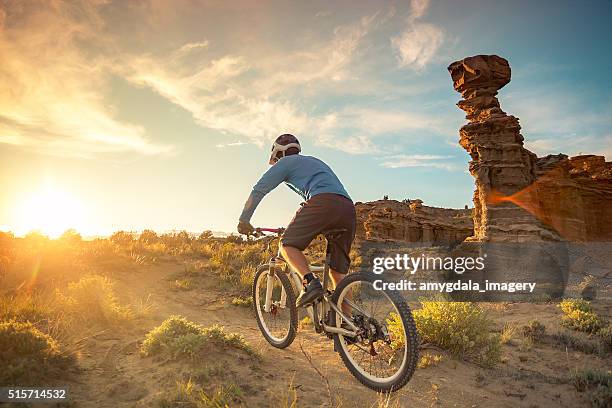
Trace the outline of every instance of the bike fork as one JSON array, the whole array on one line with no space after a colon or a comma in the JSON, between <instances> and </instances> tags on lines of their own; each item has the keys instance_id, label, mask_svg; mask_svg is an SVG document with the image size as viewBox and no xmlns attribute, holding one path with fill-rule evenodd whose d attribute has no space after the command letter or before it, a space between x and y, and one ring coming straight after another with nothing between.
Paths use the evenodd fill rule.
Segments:
<instances>
[{"instance_id":1,"label":"bike fork","mask_svg":"<svg viewBox=\"0 0 612 408\"><path fill-rule=\"evenodd\" d=\"M275 271L275 260L271 258L270 262L266 285L266 294L265 299L264 310L266 313L270 312L272 303L272 295L274 287Z\"/></svg>"}]
</instances>

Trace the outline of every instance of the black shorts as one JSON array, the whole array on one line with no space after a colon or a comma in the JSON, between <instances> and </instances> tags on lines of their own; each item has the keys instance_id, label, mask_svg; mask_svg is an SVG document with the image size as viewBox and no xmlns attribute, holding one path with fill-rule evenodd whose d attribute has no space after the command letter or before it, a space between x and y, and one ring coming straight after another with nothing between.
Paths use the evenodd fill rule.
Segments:
<instances>
[{"instance_id":1,"label":"black shorts","mask_svg":"<svg viewBox=\"0 0 612 408\"><path fill-rule=\"evenodd\" d=\"M334 240L331 246L331 254L330 267L340 273L347 274L350 264L349 252L355 236L356 218L355 206L351 200L341 195L330 193L321 193L311 198L298 210L281 238L282 245L296 248L302 251L307 247L316 236L325 231L335 229L343 229L347 230L340 237Z\"/></svg>"}]
</instances>

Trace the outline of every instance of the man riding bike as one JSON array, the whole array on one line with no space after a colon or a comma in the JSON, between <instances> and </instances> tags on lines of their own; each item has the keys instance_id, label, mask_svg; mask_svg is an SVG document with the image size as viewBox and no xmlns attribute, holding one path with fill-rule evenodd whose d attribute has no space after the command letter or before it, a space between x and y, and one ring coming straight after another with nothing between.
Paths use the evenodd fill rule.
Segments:
<instances>
[{"instance_id":1,"label":"man riding bike","mask_svg":"<svg viewBox=\"0 0 612 408\"><path fill-rule=\"evenodd\" d=\"M284 182L305 200L287 227L281 239L281 252L284 258L303 279L303 288L295 303L297 307L307 306L322 296L324 292L320 279L310 271L308 262L303 252L315 237L326 230L339 229L345 230L331 247L330 271L335 287L348 272L350 264L349 252L355 235L356 217L354 204L338 178L328 165L315 157L300 155L301 147L297 138L289 133L278 136L273 145L269 162L272 167L266 171L254 187L246 202L238 223L238 233L249 234L254 231L250 220L257 206L265 195Z\"/></svg>"}]
</instances>

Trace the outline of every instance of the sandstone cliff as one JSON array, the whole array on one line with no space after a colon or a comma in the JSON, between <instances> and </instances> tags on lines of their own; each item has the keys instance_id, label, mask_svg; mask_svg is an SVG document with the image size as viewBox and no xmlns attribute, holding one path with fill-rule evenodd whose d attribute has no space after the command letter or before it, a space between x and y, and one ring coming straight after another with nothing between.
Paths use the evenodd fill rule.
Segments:
<instances>
[{"instance_id":1,"label":"sandstone cliff","mask_svg":"<svg viewBox=\"0 0 612 408\"><path fill-rule=\"evenodd\" d=\"M406 200L402 202L394 200L379 200L366 203L356 203L357 219L357 234L358 239L377 240L386 240L446 244L459 243L472 234L473 230L471 215L471 210L466 209L462 210L431 207L422 205L422 200Z\"/></svg>"},{"instance_id":2,"label":"sandstone cliff","mask_svg":"<svg viewBox=\"0 0 612 408\"><path fill-rule=\"evenodd\" d=\"M538 159L536 163L536 170L537 178L534 184L538 201L533 207L532 211L536 214L547 224L553 227L565 240L590 242L597 241L612 241L612 162L606 162L604 156L584 155L569 158L564 154L546 156Z\"/></svg>"}]
</instances>

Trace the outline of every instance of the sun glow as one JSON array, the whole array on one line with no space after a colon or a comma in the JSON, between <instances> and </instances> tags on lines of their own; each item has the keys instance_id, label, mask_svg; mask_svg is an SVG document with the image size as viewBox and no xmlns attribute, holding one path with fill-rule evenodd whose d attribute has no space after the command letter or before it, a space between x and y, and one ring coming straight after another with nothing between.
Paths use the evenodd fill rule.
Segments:
<instances>
[{"instance_id":1,"label":"sun glow","mask_svg":"<svg viewBox=\"0 0 612 408\"><path fill-rule=\"evenodd\" d=\"M13 227L14 232L18 235L23 235L31 231L38 231L52 238L57 238L68 229L75 229L79 231L83 230L85 220L85 216L83 207L79 201L67 193L51 188L46 188L42 190L26 196L16 207Z\"/></svg>"}]
</instances>

